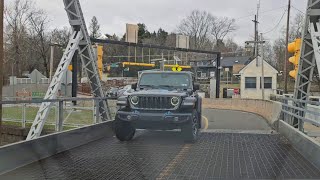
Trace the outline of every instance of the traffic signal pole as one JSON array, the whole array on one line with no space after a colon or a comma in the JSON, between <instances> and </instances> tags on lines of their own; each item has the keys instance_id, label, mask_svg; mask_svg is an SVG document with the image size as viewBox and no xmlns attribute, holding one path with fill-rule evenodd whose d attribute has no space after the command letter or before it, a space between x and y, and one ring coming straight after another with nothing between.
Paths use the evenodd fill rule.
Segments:
<instances>
[{"instance_id":1,"label":"traffic signal pole","mask_svg":"<svg viewBox=\"0 0 320 180\"><path fill-rule=\"evenodd\" d=\"M77 97L78 79L78 52L76 51L72 59L72 68L73 66L72 71L72 97ZM73 101L73 105L77 105L77 101Z\"/></svg>"}]
</instances>

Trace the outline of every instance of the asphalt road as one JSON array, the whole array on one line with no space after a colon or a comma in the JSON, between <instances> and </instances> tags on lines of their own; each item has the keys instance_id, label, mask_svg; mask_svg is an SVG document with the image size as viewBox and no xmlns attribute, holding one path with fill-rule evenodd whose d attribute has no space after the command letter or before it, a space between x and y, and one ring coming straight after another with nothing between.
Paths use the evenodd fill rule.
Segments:
<instances>
[{"instance_id":1,"label":"asphalt road","mask_svg":"<svg viewBox=\"0 0 320 180\"><path fill-rule=\"evenodd\" d=\"M258 115L250 113L239 111L224 110L210 109L204 109L203 111L202 124L204 129L218 129L239 130L263 130L269 131L267 130L272 130L264 118Z\"/></svg>"}]
</instances>

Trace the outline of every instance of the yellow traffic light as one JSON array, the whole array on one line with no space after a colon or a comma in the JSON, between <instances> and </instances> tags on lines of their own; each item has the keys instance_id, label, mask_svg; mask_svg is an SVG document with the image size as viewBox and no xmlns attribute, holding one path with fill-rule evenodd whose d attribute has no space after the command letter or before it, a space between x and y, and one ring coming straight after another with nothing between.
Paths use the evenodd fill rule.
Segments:
<instances>
[{"instance_id":1,"label":"yellow traffic light","mask_svg":"<svg viewBox=\"0 0 320 180\"><path fill-rule=\"evenodd\" d=\"M69 65L68 68L69 71L73 71L73 66L71 65Z\"/></svg>"},{"instance_id":2,"label":"yellow traffic light","mask_svg":"<svg viewBox=\"0 0 320 180\"><path fill-rule=\"evenodd\" d=\"M290 71L289 74L292 78L296 78L297 77L299 61L300 59L301 40L302 39L298 38L296 39L295 40L295 41L289 44L288 45L288 52L293 53L294 53L294 56L293 56L289 58L289 62L291 62L294 66L295 67L294 70Z\"/></svg>"}]
</instances>

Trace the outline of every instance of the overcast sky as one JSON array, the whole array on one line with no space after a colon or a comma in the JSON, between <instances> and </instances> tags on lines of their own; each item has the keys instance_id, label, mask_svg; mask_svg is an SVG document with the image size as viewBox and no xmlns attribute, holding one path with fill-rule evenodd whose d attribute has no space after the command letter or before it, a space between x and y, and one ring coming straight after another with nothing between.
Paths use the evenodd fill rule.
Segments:
<instances>
[{"instance_id":1,"label":"overcast sky","mask_svg":"<svg viewBox=\"0 0 320 180\"><path fill-rule=\"evenodd\" d=\"M149 31L153 31L161 27L167 31L174 32L180 21L189 14L193 9L205 10L216 16L225 16L236 19L238 30L230 35L241 45L252 36L254 29L254 25L252 20L256 11L257 4L257 0L80 0L85 17L88 24L92 16L96 16L101 25L101 29L102 33L115 34L122 36L125 31L125 23L136 23L140 22L146 24ZM267 32L275 27L286 9L287 0L261 0L261 8L260 25L259 29L263 32ZM48 14L51 20L50 24L51 28L69 26L68 23L62 0L34 0L37 6L45 10ZM292 0L292 17L299 12L297 9L305 12L307 0ZM286 14L276 29L264 36L272 40L280 36L280 31L285 26ZM8 2L12 0L4 0Z\"/></svg>"}]
</instances>

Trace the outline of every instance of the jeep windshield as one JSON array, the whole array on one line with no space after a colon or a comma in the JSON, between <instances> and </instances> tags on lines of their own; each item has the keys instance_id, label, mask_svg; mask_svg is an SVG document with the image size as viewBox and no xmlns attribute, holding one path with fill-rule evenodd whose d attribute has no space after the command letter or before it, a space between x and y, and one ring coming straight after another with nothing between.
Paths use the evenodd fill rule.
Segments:
<instances>
[{"instance_id":1,"label":"jeep windshield","mask_svg":"<svg viewBox=\"0 0 320 180\"><path fill-rule=\"evenodd\" d=\"M190 88L190 86L191 80L189 75L188 74L170 73L147 73L142 75L140 79L139 86L141 88L171 88L182 89L186 89Z\"/></svg>"}]
</instances>

